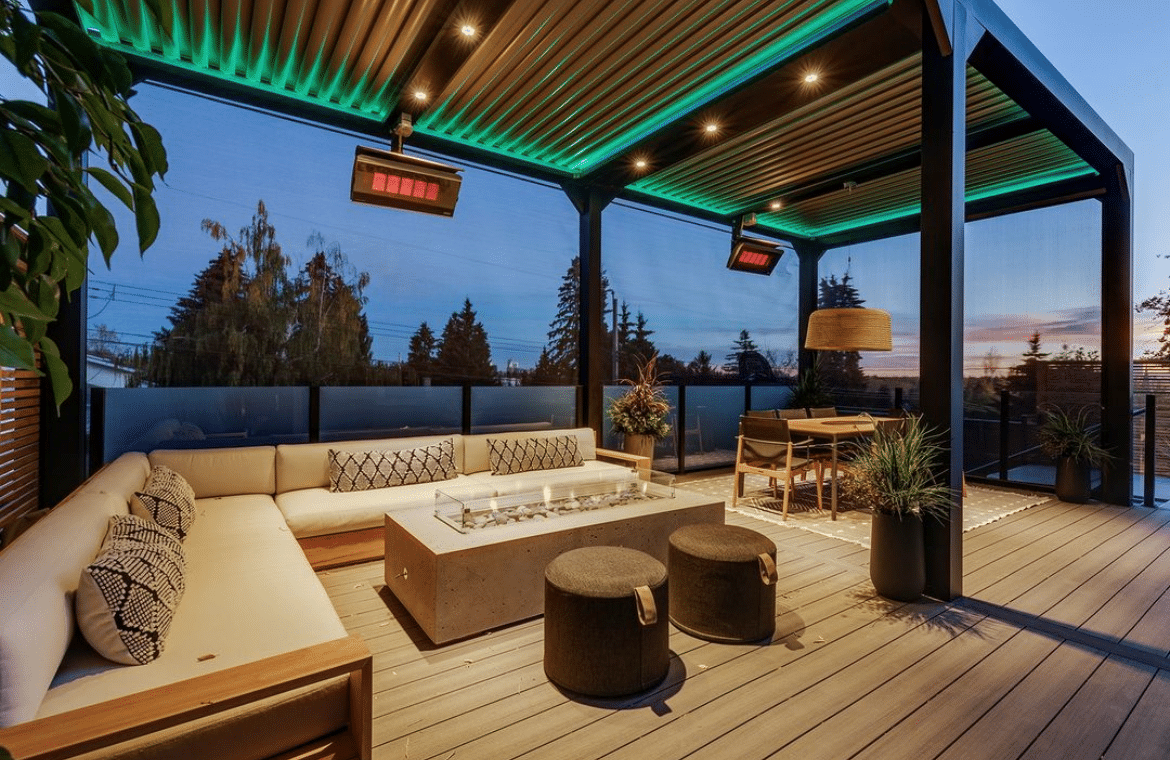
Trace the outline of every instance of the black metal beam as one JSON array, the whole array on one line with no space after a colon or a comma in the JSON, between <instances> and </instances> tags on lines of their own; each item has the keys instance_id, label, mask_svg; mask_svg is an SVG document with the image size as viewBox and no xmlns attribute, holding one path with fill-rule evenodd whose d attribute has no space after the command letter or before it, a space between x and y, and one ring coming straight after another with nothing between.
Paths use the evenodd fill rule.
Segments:
<instances>
[{"instance_id":1,"label":"black metal beam","mask_svg":"<svg viewBox=\"0 0 1170 760\"><path fill-rule=\"evenodd\" d=\"M945 458L937 474L949 485L952 496L950 508L942 518L925 520L926 583L928 595L947 601L962 595L962 532L963 402L962 398L963 308L966 82L966 65L962 47L944 56L934 35L924 35L922 77L922 140L920 294L920 403L926 425L941 432ZM962 7L956 7L951 29L954 41L964 40L966 20Z\"/></svg>"},{"instance_id":2,"label":"black metal beam","mask_svg":"<svg viewBox=\"0 0 1170 760\"><path fill-rule=\"evenodd\" d=\"M87 392L86 338L88 278L77 291L63 300L56 319L48 324L47 334L56 344L74 386L72 395L57 409L47 377L42 379L40 418L40 504L42 508L54 507L87 478L88 459L86 434Z\"/></svg>"},{"instance_id":3,"label":"black metal beam","mask_svg":"<svg viewBox=\"0 0 1170 760\"><path fill-rule=\"evenodd\" d=\"M1102 410L1101 443L1112 454L1112 460L1102 471L1101 499L1107 503L1130 505L1132 492L1133 450L1132 419L1133 384L1132 378L1133 302L1132 228L1133 220L1132 198L1122 167L1118 166L1112 174L1109 191L1102 200L1101 286L1102 356L1101 398Z\"/></svg>"}]
</instances>

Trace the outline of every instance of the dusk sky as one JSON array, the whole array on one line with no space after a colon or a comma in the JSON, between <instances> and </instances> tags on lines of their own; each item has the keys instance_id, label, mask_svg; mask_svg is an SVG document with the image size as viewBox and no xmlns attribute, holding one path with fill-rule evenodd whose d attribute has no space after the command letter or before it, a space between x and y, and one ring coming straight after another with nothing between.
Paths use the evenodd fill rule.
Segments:
<instances>
[{"instance_id":1,"label":"dusk sky","mask_svg":"<svg viewBox=\"0 0 1170 760\"><path fill-rule=\"evenodd\" d=\"M110 270L92 260L89 325L107 324L130 343L146 343L218 248L198 225L208 217L234 232L247 223L259 198L265 200L285 253L297 268L309 255L304 243L313 231L339 243L353 266L371 274L368 309L376 358L392 361L405 355L407 338L424 319L437 332L467 296L491 338L494 362L533 366L556 308L556 289L576 249L577 219L560 190L468 169L454 220L351 204L347 187L354 146L371 142L144 85L134 107L163 133L172 168L158 197L164 220L159 242L139 259L128 216L119 216L124 242ZM1165 70L1161 40L1170 23L1170 10L1158 0L1103 4L1090 0L1000 0L999 5L1136 154L1135 302L1170 286L1170 262L1155 257L1170 252L1166 213L1170 192L1157 179L1170 173L1170 152L1163 143L1161 124L1170 111L1170 88L1155 72ZM646 314L660 349L688 362L702 348L721 360L742 327L779 358L795 347L796 261L787 256L770 279L726 271L728 229L668 219L614 204L605 214L605 267L618 296ZM1034 329L1045 335L1045 349L1059 350L1061 343L1097 348L1099 222L1095 201L967 225L967 372L979 372L983 356L992 349L1013 364ZM865 355L866 370L881 374L912 374L917 364L917 238L912 236L828 253L821 274L851 272L867 305L888 308L894 316L896 346L890 355ZM1141 329L1151 321L1139 316L1135 355L1154 344ZM3 97L24 96L9 72L4 72Z\"/></svg>"}]
</instances>

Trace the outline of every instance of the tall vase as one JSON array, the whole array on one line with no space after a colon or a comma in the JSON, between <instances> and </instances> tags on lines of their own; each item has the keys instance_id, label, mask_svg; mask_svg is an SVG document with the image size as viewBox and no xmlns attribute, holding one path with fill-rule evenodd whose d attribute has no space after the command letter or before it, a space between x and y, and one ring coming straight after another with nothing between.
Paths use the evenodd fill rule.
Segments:
<instances>
[{"instance_id":1,"label":"tall vase","mask_svg":"<svg viewBox=\"0 0 1170 760\"><path fill-rule=\"evenodd\" d=\"M1068 457L1061 457L1057 462L1055 489L1056 496L1062 501L1073 503L1085 503L1089 501L1091 496L1091 472L1088 464Z\"/></svg>"},{"instance_id":2,"label":"tall vase","mask_svg":"<svg viewBox=\"0 0 1170 760\"><path fill-rule=\"evenodd\" d=\"M647 457L651 459L651 469L655 444L655 440L653 436L641 434L630 434L628 433L624 435L623 448L625 452L634 455Z\"/></svg>"},{"instance_id":3,"label":"tall vase","mask_svg":"<svg viewBox=\"0 0 1170 760\"><path fill-rule=\"evenodd\" d=\"M925 588L925 570L923 524L920 515L901 515L880 513L875 511L872 516L871 531L870 574L875 590L883 597L898 601L913 601L921 596Z\"/></svg>"}]
</instances>

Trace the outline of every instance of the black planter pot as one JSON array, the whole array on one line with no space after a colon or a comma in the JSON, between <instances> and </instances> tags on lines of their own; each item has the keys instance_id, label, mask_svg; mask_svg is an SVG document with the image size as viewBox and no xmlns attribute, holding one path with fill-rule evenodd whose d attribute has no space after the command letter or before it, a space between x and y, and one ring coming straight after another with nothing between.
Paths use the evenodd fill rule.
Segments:
<instances>
[{"instance_id":1,"label":"black planter pot","mask_svg":"<svg viewBox=\"0 0 1170 760\"><path fill-rule=\"evenodd\" d=\"M1087 463L1067 457L1058 459L1057 464L1055 487L1056 496L1063 501L1073 503L1085 503L1089 501L1091 496L1091 469Z\"/></svg>"},{"instance_id":2,"label":"black planter pot","mask_svg":"<svg viewBox=\"0 0 1170 760\"><path fill-rule=\"evenodd\" d=\"M913 601L921 596L925 588L925 571L923 525L921 517L917 515L893 515L874 512L871 524L870 576L875 589L880 596L897 601Z\"/></svg>"}]
</instances>

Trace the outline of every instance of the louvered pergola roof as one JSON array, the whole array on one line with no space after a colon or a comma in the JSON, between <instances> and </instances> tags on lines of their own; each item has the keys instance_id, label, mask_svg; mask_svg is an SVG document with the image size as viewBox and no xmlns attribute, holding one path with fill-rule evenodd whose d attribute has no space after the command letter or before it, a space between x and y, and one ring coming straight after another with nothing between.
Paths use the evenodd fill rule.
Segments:
<instances>
[{"instance_id":1,"label":"louvered pergola roof","mask_svg":"<svg viewBox=\"0 0 1170 760\"><path fill-rule=\"evenodd\" d=\"M479 0L94 0L75 4L82 25L103 42L128 55L141 77L201 89L386 138L404 112L414 119L413 144L729 224L754 212L758 231L829 247L916 230L920 208L922 35L935 35L947 45L948 3L925 0ZM1113 166L1133 164L1130 152L989 0L961 0L981 32L967 65L967 196L969 218L1099 195Z\"/></svg>"}]
</instances>

